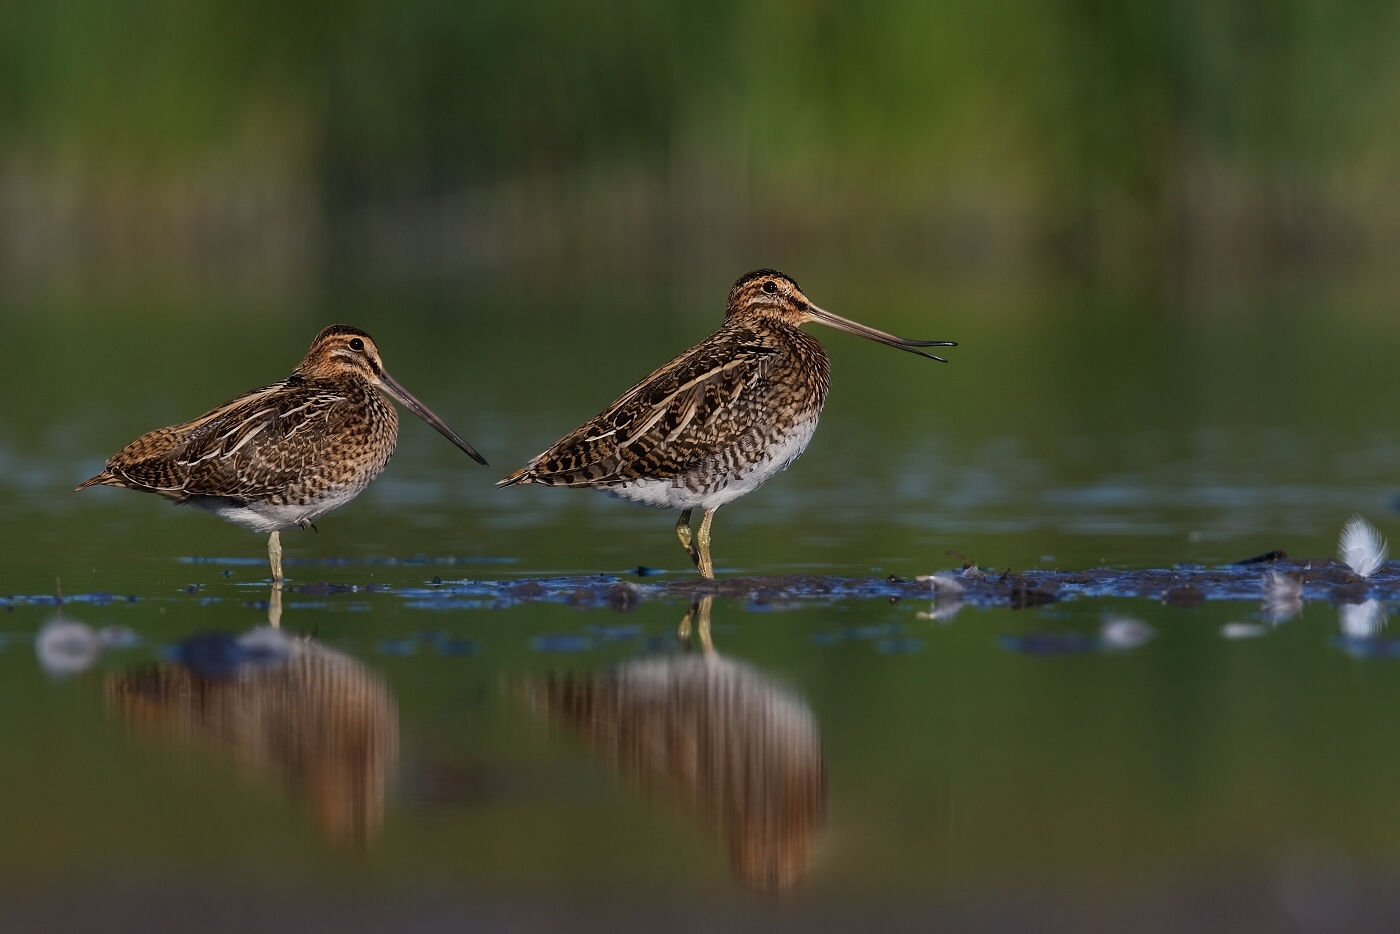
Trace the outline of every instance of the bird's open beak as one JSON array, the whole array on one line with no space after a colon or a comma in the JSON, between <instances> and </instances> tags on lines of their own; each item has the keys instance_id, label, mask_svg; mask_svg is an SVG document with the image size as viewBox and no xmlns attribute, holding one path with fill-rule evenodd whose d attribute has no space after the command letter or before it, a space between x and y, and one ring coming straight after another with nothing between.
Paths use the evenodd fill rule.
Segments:
<instances>
[{"instance_id":1,"label":"bird's open beak","mask_svg":"<svg viewBox=\"0 0 1400 934\"><path fill-rule=\"evenodd\" d=\"M487 465L486 461L474 448L458 435L444 422L385 371L381 370L378 376L379 384L388 394L430 425L464 452L482 465Z\"/></svg>"},{"instance_id":2,"label":"bird's open beak","mask_svg":"<svg viewBox=\"0 0 1400 934\"><path fill-rule=\"evenodd\" d=\"M907 339L892 335L842 317L809 304L807 309L815 321L893 347L919 355L926 358L947 363L946 359L923 351L916 348L939 346L957 346L956 342L946 341L923 341Z\"/></svg>"}]
</instances>

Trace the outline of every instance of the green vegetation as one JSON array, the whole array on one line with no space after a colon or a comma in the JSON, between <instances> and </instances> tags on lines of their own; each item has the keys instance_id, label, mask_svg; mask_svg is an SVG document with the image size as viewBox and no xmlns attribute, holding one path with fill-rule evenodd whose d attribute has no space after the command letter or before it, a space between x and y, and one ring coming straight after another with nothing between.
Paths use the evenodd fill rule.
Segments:
<instances>
[{"instance_id":1,"label":"green vegetation","mask_svg":"<svg viewBox=\"0 0 1400 934\"><path fill-rule=\"evenodd\" d=\"M762 238L804 255L849 256L923 272L1061 268L1213 278L1285 268L1327 272L1376 264L1394 215L1394 104L1400 100L1400 7L1375 0L1253 2L1197 0L986 0L784 3L775 0L544 2L262 2L59 0L41 3L0 4L0 150L12 231L61 214L59 243L74 239L74 202L121 230L84 236L146 243L142 256L202 236L194 260L266 265L269 237L303 263L363 260L389 275L656 253L655 241L702 253ZM69 263L111 256L87 244ZM176 264L190 261L189 245L170 247Z\"/></svg>"}]
</instances>

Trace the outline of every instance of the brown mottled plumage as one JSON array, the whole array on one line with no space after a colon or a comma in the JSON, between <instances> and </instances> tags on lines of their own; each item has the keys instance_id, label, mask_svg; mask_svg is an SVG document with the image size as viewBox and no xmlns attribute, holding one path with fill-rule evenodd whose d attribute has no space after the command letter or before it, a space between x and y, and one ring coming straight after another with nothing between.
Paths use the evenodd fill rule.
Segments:
<instances>
[{"instance_id":1,"label":"brown mottled plumage","mask_svg":"<svg viewBox=\"0 0 1400 934\"><path fill-rule=\"evenodd\" d=\"M133 729L196 744L223 753L252 772L280 777L311 807L323 831L332 842L364 845L376 836L382 824L386 794L395 777L399 751L399 720L395 698L382 677L346 655L312 641L286 639L287 657L278 664L247 665L225 677L205 677L180 664L164 664L106 676L106 697Z\"/></svg>"},{"instance_id":2,"label":"brown mottled plumage","mask_svg":"<svg viewBox=\"0 0 1400 934\"><path fill-rule=\"evenodd\" d=\"M714 577L709 548L711 519L717 508L758 487L801 455L813 433L829 386L829 363L819 342L799 328L806 322L822 323L936 360L942 359L915 348L956 345L952 342L907 340L852 322L812 305L791 278L774 270L757 270L739 279L730 291L725 322L717 332L638 383L602 413L560 440L498 485L525 483L597 488L638 503L682 510L676 533L703 576ZM705 509L693 546L689 524L693 508Z\"/></svg>"},{"instance_id":3,"label":"brown mottled plumage","mask_svg":"<svg viewBox=\"0 0 1400 934\"><path fill-rule=\"evenodd\" d=\"M377 348L368 334L342 324L323 329L291 376L238 397L188 423L156 430L136 439L107 461L106 470L75 488L105 485L154 493L177 503L197 506L251 530L270 533L269 555L274 581L282 580L279 531L294 526L309 527L317 518L355 497L384 469L397 444L398 415L381 393L396 399L483 465L484 459L385 371Z\"/></svg>"},{"instance_id":4,"label":"brown mottled plumage","mask_svg":"<svg viewBox=\"0 0 1400 934\"><path fill-rule=\"evenodd\" d=\"M567 728L623 777L676 803L727 842L732 873L748 888L777 894L799 884L809 872L827 813L827 771L818 724L806 702L761 671L708 651L702 655L675 653L629 662L607 672L553 675L521 685L524 699L540 716Z\"/></svg>"}]
</instances>

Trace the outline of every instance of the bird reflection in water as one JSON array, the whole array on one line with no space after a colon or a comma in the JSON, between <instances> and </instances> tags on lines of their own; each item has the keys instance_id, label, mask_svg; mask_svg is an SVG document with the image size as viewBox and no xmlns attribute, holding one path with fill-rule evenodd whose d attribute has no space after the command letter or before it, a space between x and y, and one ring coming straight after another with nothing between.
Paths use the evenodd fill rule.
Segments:
<instances>
[{"instance_id":1,"label":"bird reflection in water","mask_svg":"<svg viewBox=\"0 0 1400 934\"><path fill-rule=\"evenodd\" d=\"M280 629L282 610L282 582L274 580L271 585L268 604L268 621L270 626L275 629Z\"/></svg>"},{"instance_id":2,"label":"bird reflection in water","mask_svg":"<svg viewBox=\"0 0 1400 934\"><path fill-rule=\"evenodd\" d=\"M213 750L237 762L252 774L278 777L308 804L325 836L334 844L367 845L382 827L386 794L396 772L399 747L399 725L396 701L382 677L350 657L308 639L293 638L270 628L257 628L239 637L216 633L192 637L175 650L178 661L108 676L105 685L107 699L136 733L172 739Z\"/></svg>"},{"instance_id":3,"label":"bird reflection in water","mask_svg":"<svg viewBox=\"0 0 1400 934\"><path fill-rule=\"evenodd\" d=\"M591 750L627 779L678 804L727 841L732 872L745 887L772 893L790 889L807 876L827 811L827 772L817 721L804 700L761 671L718 654L709 644L710 595L696 600L681 625L683 637L695 623L705 652L668 654L626 663L605 672L555 674L526 684L523 695L538 715L584 740Z\"/></svg>"}]
</instances>

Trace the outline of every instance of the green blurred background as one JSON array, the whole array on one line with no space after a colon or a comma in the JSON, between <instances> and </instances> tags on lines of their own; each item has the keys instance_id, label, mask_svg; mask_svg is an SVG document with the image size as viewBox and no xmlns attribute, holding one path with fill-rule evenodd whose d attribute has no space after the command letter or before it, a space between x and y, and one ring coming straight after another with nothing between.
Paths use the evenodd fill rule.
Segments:
<instances>
[{"instance_id":1,"label":"green blurred background","mask_svg":"<svg viewBox=\"0 0 1400 934\"><path fill-rule=\"evenodd\" d=\"M718 324L729 284L752 267L783 268L823 307L908 337L959 340L945 367L824 330L834 388L811 450L788 472L717 516L714 553L721 573L922 574L969 559L996 568L1219 564L1274 549L1327 557L1347 516L1360 510L1394 538L1400 461L1394 406L1396 246L1400 246L1400 4L1375 0L1064 0L593 2L0 1L0 594L107 591L143 599L72 613L134 628L146 643L102 663L117 671L202 628L244 629L262 622L264 540L198 512L119 490L69 491L125 442L289 373L319 327L342 320L373 332L391 371L490 459L487 471L408 417L392 465L356 502L284 540L290 562L294 583L388 584L390 593L291 601L284 619L382 672L401 703L405 763L436 755L509 773L531 757L565 760L609 789L458 802L447 816L390 800L383 844L352 872L287 799L245 785L218 759L173 771L105 719L96 675L55 684L40 674L25 642L51 611L31 604L5 616L0 827L10 829L0 864L50 881L134 862L157 889L186 870L395 886L407 876L531 892L600 879L629 896L639 881L709 895L729 885L721 849L695 826L611 783L579 748L539 733L501 685L527 674L605 668L641 644L564 658L532 652L529 639L613 617L550 605L424 612L398 596L428 579L685 568L668 516L579 491L492 488L492 484ZM1113 900L1134 886L1267 877L1294 847L1334 847L1362 866L1400 866L1388 700L1400 697L1400 672L1335 651L1330 607L1253 642L1218 637L1256 607L1213 602L1198 610L1103 600L1023 611L967 609L946 629L881 600L822 603L779 615L720 600L716 643L791 685L821 724L831 772L832 829L810 889L821 899L964 888L995 909L1001 891L1060 885ZM1114 612L1144 616L1160 637L1132 655L1028 660L998 648L999 632L1093 631ZM480 641L472 658L390 657L375 646L432 627ZM910 656L882 655L866 641L822 650L813 633L889 624L923 642ZM684 606L646 603L632 618L657 640L671 632ZM179 562L194 555L252 559L249 565ZM422 554L418 566L369 561Z\"/></svg>"},{"instance_id":2,"label":"green blurred background","mask_svg":"<svg viewBox=\"0 0 1400 934\"><path fill-rule=\"evenodd\" d=\"M8 294L214 289L269 301L373 284L437 286L492 279L531 286L638 278L684 283L727 281L759 260L793 270L835 266L856 281L877 274L994 290L1070 282L1152 296L1239 297L1239 293L1346 278L1350 291L1391 281L1400 210L1395 152L1400 88L1400 7L1384 0L1109 0L900 2L728 0L706 3L605 0L220 3L209 0L5 0L0 12L0 266Z\"/></svg>"}]
</instances>

